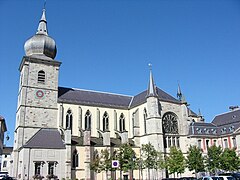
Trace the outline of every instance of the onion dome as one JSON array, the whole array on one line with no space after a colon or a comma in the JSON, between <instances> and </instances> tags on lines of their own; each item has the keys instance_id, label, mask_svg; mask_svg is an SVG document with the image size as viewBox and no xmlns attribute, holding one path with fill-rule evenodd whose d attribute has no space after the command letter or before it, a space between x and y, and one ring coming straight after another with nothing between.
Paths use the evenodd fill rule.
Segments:
<instances>
[{"instance_id":1,"label":"onion dome","mask_svg":"<svg viewBox=\"0 0 240 180\"><path fill-rule=\"evenodd\" d=\"M48 59L54 59L56 55L57 50L55 40L48 36L47 27L47 23L45 15L45 9L43 9L42 16L39 22L39 25L36 34L26 41L24 47L26 56Z\"/></svg>"}]
</instances>

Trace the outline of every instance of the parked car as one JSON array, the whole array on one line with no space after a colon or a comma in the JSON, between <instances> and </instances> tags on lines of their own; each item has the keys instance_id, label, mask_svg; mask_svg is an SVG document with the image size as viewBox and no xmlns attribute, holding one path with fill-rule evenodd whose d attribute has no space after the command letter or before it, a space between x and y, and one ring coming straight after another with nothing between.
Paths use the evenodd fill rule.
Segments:
<instances>
[{"instance_id":1,"label":"parked car","mask_svg":"<svg viewBox=\"0 0 240 180\"><path fill-rule=\"evenodd\" d=\"M218 177L214 176L204 176L198 179L199 180L220 180Z\"/></svg>"},{"instance_id":2,"label":"parked car","mask_svg":"<svg viewBox=\"0 0 240 180\"><path fill-rule=\"evenodd\" d=\"M1 179L3 180L13 180L13 178L9 176L6 176Z\"/></svg>"},{"instance_id":3,"label":"parked car","mask_svg":"<svg viewBox=\"0 0 240 180\"><path fill-rule=\"evenodd\" d=\"M218 180L236 180L235 177L231 176L216 176L220 179Z\"/></svg>"},{"instance_id":4,"label":"parked car","mask_svg":"<svg viewBox=\"0 0 240 180\"><path fill-rule=\"evenodd\" d=\"M7 173L5 172L0 172L0 180L7 176Z\"/></svg>"},{"instance_id":5,"label":"parked car","mask_svg":"<svg viewBox=\"0 0 240 180\"><path fill-rule=\"evenodd\" d=\"M240 180L240 173L239 172L237 173L231 173L231 177L232 175L236 180Z\"/></svg>"},{"instance_id":6,"label":"parked car","mask_svg":"<svg viewBox=\"0 0 240 180\"><path fill-rule=\"evenodd\" d=\"M179 178L179 180L197 180L197 178L193 177L183 177Z\"/></svg>"}]
</instances>

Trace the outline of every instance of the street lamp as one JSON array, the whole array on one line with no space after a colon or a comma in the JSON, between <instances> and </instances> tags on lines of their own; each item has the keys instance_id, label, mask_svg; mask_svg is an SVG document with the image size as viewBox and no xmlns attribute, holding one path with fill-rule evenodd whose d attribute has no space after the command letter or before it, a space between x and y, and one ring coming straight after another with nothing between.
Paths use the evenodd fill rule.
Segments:
<instances>
[{"instance_id":1,"label":"street lamp","mask_svg":"<svg viewBox=\"0 0 240 180\"><path fill-rule=\"evenodd\" d=\"M134 153L132 157L132 164L131 168L132 172L131 171L132 177L131 179L133 180L134 178L133 179L133 174L134 166L136 158L135 153Z\"/></svg>"}]
</instances>

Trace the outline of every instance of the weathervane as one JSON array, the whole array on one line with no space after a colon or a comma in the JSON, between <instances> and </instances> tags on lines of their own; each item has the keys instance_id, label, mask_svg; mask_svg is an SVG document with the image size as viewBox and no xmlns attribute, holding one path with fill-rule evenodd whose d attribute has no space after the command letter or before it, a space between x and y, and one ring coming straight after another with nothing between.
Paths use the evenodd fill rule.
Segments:
<instances>
[{"instance_id":1,"label":"weathervane","mask_svg":"<svg viewBox=\"0 0 240 180\"><path fill-rule=\"evenodd\" d=\"M46 0L44 1L44 5L43 9L46 9Z\"/></svg>"},{"instance_id":2,"label":"weathervane","mask_svg":"<svg viewBox=\"0 0 240 180\"><path fill-rule=\"evenodd\" d=\"M148 65L150 70L152 70L152 64L150 62Z\"/></svg>"}]
</instances>

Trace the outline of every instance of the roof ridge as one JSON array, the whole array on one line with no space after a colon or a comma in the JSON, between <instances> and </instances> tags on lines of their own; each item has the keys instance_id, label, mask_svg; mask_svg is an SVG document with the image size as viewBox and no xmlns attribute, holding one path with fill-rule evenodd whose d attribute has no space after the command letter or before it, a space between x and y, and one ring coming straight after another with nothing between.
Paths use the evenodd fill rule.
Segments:
<instances>
[{"instance_id":1,"label":"roof ridge","mask_svg":"<svg viewBox=\"0 0 240 180\"><path fill-rule=\"evenodd\" d=\"M116 95L130 97L132 98L134 96L128 95L126 95L118 93L114 93L101 91L94 90L84 89L76 88L72 88L70 89L77 90L85 91L99 93L105 94Z\"/></svg>"},{"instance_id":2,"label":"roof ridge","mask_svg":"<svg viewBox=\"0 0 240 180\"><path fill-rule=\"evenodd\" d=\"M131 107L132 101L133 103L134 95L131 99L130 103L129 103L128 107L130 110Z\"/></svg>"}]
</instances>

